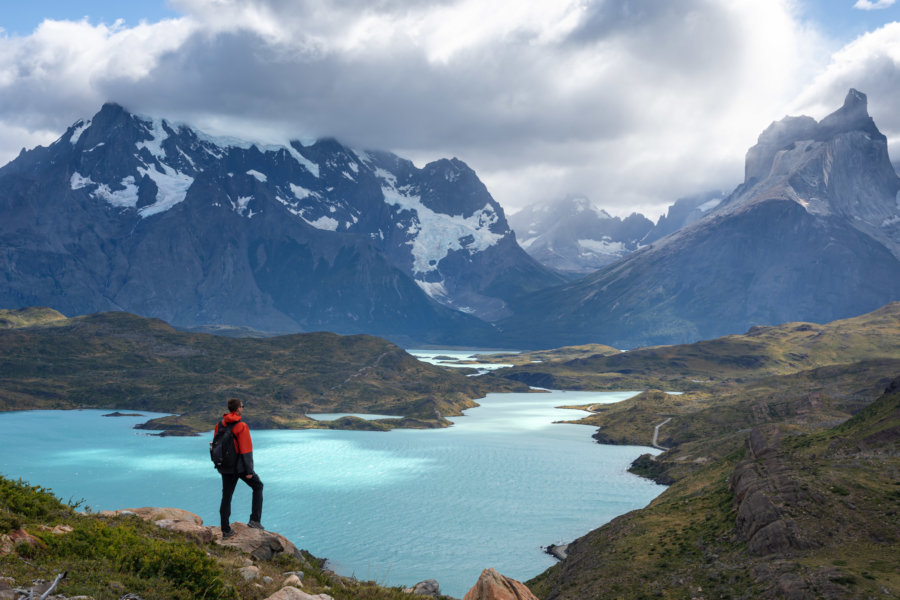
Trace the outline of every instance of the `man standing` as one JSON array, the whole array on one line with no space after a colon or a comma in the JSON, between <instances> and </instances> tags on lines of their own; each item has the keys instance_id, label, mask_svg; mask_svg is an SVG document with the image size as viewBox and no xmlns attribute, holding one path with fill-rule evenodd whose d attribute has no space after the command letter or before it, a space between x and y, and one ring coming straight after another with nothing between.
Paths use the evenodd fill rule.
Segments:
<instances>
[{"instance_id":1,"label":"man standing","mask_svg":"<svg viewBox=\"0 0 900 600\"><path fill-rule=\"evenodd\" d=\"M220 469L222 480L222 497L220 506L221 528L223 539L231 538L235 533L230 526L231 501L238 479L242 479L252 490L251 512L248 527L262 529L261 520L263 484L254 470L252 450L252 441L247 424L242 421L243 401L232 397L228 402L228 412L215 427L214 438L221 428L225 428L233 424L232 432L237 458L235 465L223 465Z\"/></svg>"}]
</instances>

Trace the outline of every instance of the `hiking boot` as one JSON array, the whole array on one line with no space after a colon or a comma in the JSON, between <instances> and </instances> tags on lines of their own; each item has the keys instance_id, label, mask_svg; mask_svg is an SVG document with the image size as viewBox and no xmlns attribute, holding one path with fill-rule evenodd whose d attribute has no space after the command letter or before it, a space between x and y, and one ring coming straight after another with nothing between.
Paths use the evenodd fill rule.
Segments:
<instances>
[{"instance_id":1,"label":"hiking boot","mask_svg":"<svg viewBox=\"0 0 900 600\"><path fill-rule=\"evenodd\" d=\"M222 533L222 539L227 539L232 537L236 535L236 533L233 529L229 529L227 530L223 530Z\"/></svg>"},{"instance_id":2,"label":"hiking boot","mask_svg":"<svg viewBox=\"0 0 900 600\"><path fill-rule=\"evenodd\" d=\"M248 523L248 527L261 530L264 530L264 528L259 521L251 520Z\"/></svg>"}]
</instances>

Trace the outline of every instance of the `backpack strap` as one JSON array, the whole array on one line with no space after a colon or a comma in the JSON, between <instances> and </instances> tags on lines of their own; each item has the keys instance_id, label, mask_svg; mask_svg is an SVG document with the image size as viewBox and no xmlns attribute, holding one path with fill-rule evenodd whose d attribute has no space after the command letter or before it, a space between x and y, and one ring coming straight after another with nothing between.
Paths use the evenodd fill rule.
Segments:
<instances>
[{"instance_id":1,"label":"backpack strap","mask_svg":"<svg viewBox=\"0 0 900 600\"><path fill-rule=\"evenodd\" d=\"M224 426L226 430L232 432L232 439L234 442L238 456L240 456L240 446L236 436L234 435L233 428L241 421L235 421L225 426L224 418L219 424Z\"/></svg>"}]
</instances>

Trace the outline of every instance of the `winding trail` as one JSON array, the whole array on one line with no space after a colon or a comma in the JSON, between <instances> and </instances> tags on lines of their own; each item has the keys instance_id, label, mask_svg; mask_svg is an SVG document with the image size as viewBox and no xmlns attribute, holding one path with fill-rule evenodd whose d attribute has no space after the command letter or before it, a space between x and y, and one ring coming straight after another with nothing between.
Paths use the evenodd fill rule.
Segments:
<instances>
[{"instance_id":1,"label":"winding trail","mask_svg":"<svg viewBox=\"0 0 900 600\"><path fill-rule=\"evenodd\" d=\"M660 427L672 420L672 417L669 417L662 422L658 424L654 427L654 431L651 445L656 448L657 448L667 452L668 448L657 445L659 432Z\"/></svg>"}]
</instances>

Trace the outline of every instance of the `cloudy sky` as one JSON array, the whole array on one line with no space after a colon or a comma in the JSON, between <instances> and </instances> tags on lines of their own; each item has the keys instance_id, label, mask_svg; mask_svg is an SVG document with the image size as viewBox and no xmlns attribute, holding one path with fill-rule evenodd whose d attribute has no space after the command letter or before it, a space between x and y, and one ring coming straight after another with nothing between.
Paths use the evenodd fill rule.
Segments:
<instances>
[{"instance_id":1,"label":"cloudy sky","mask_svg":"<svg viewBox=\"0 0 900 600\"><path fill-rule=\"evenodd\" d=\"M417 0L19 0L0 0L0 165L14 158L21 148L50 143L76 120L93 115L105 101L116 101L133 112L189 123L209 132L268 142L333 136L354 147L389 150L422 164L441 157L456 156L472 166L507 212L574 192L617 215L640 211L654 219L678 197L714 189L730 190L743 179L743 156L766 125L787 115L806 114L820 119L840 106L851 86L869 95L869 112L888 137L892 159L900 160L900 6L893 0Z\"/></svg>"}]
</instances>

